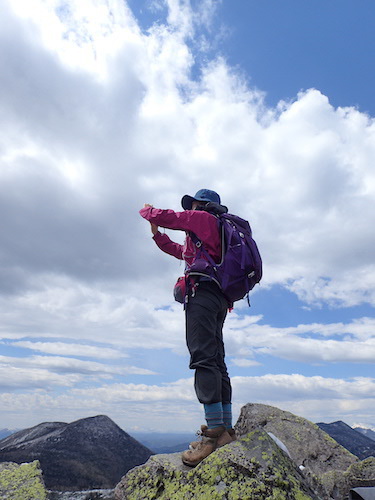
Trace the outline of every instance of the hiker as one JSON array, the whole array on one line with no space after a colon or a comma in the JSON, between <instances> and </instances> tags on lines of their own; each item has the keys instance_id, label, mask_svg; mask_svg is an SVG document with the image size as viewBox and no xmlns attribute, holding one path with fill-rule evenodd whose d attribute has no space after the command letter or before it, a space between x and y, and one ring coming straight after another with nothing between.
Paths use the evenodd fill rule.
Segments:
<instances>
[{"instance_id":1,"label":"hiker","mask_svg":"<svg viewBox=\"0 0 375 500\"><path fill-rule=\"evenodd\" d=\"M232 425L231 384L224 358L223 325L230 305L216 282L206 276L198 277L193 276L189 281L185 303L186 331L187 346L190 354L190 368L195 370L195 389L198 400L204 405L206 425L201 426L201 441L191 442L190 449L182 453L183 463L192 467L199 463L217 448L236 440L235 433ZM217 218L204 208L214 205L222 212L227 212L227 208L221 205L220 197L214 190L200 189L194 196L184 195L181 201L184 211L178 212L154 208L151 204L146 204L139 214L150 222L154 241L162 251L184 261L188 267L193 263L198 248L192 238L192 233L199 239L215 262L219 262L221 257L221 242ZM167 234L159 232L159 227L185 231L186 237L184 246L172 241Z\"/></svg>"}]
</instances>

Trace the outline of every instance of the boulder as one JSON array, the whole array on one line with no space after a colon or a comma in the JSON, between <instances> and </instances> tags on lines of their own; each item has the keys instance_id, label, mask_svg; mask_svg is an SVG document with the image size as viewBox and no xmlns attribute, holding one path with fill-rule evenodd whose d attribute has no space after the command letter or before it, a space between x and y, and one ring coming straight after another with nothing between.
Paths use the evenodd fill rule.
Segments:
<instances>
[{"instance_id":1,"label":"boulder","mask_svg":"<svg viewBox=\"0 0 375 500\"><path fill-rule=\"evenodd\" d=\"M305 467L309 472L319 475L336 470L346 471L351 465L359 461L357 457L353 455L339 444L315 424L301 417L268 405L247 403L241 410L239 418L235 426L237 435L243 435L256 429L262 429L275 435L287 448L293 461L299 466Z\"/></svg>"},{"instance_id":2,"label":"boulder","mask_svg":"<svg viewBox=\"0 0 375 500\"><path fill-rule=\"evenodd\" d=\"M136 467L127 473L115 489L115 500L139 500L143 499L180 500L198 499L203 500L236 499L263 500L267 499L284 500L318 500L319 498L313 491L299 469L267 433L261 430L253 430L237 441L218 449L193 469L182 464L180 453L157 455L151 457L144 465Z\"/></svg>"},{"instance_id":3,"label":"boulder","mask_svg":"<svg viewBox=\"0 0 375 500\"><path fill-rule=\"evenodd\" d=\"M181 453L154 455L144 465L134 468L125 475L115 489L115 500L138 500L149 499L172 500L188 499L212 500L348 500L353 488L370 488L375 485L375 459L371 458L361 461L336 442L316 425L305 419L271 406L256 404L247 404L242 408L240 416L235 427L238 440L215 451L193 469L181 464Z\"/></svg>"},{"instance_id":4,"label":"boulder","mask_svg":"<svg viewBox=\"0 0 375 500\"><path fill-rule=\"evenodd\" d=\"M319 495L324 500L334 499L341 500L349 498L350 489L361 486L368 487L375 486L375 459L371 458L361 461L333 439L315 424L303 418L271 406L260 404L253 404L249 403L242 408L235 428L238 435L246 434L254 429L262 429L278 438L286 447L294 463L301 467L303 474L310 485Z\"/></svg>"},{"instance_id":5,"label":"boulder","mask_svg":"<svg viewBox=\"0 0 375 500\"><path fill-rule=\"evenodd\" d=\"M6 500L47 500L47 491L45 488L42 477L42 474L38 460L31 463L17 464L9 462L0 463L0 498Z\"/></svg>"}]
</instances>

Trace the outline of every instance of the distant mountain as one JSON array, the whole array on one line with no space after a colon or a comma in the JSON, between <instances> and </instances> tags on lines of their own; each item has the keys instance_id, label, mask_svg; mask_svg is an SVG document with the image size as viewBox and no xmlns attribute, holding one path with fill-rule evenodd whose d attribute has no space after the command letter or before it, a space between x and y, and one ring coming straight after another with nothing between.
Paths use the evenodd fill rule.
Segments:
<instances>
[{"instance_id":1,"label":"distant mountain","mask_svg":"<svg viewBox=\"0 0 375 500\"><path fill-rule=\"evenodd\" d=\"M192 433L161 433L139 432L132 432L131 434L133 437L156 453L172 453L187 450L191 441L197 440L197 436Z\"/></svg>"},{"instance_id":2,"label":"distant mountain","mask_svg":"<svg viewBox=\"0 0 375 500\"><path fill-rule=\"evenodd\" d=\"M317 423L318 426L344 447L362 460L371 456L375 456L375 442L361 433L355 430L345 423L341 421L337 421L329 424L323 423Z\"/></svg>"},{"instance_id":3,"label":"distant mountain","mask_svg":"<svg viewBox=\"0 0 375 500\"><path fill-rule=\"evenodd\" d=\"M6 437L7 437L17 431L13 430L10 430L5 428L4 429L0 429L0 440L5 438Z\"/></svg>"},{"instance_id":4,"label":"distant mountain","mask_svg":"<svg viewBox=\"0 0 375 500\"><path fill-rule=\"evenodd\" d=\"M359 432L367 437L372 440L375 441L375 432L371 429L364 428L360 427L354 427L354 431L355 430Z\"/></svg>"},{"instance_id":5,"label":"distant mountain","mask_svg":"<svg viewBox=\"0 0 375 500\"><path fill-rule=\"evenodd\" d=\"M150 450L133 438L119 427L108 417L102 415L79 420L69 424L58 422L51 422L43 423L31 428L20 431L0 441L0 462L6 461L19 463L39 460L43 471L43 475L47 488L57 490L79 490L95 488L113 488L124 474L132 468L145 462L153 454Z\"/></svg>"}]
</instances>

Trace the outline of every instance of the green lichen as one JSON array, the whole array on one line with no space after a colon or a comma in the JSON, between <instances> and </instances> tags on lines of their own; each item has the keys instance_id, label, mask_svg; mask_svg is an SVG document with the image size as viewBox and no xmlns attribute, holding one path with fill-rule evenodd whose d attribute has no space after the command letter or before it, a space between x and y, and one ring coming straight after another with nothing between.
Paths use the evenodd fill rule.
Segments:
<instances>
[{"instance_id":1,"label":"green lichen","mask_svg":"<svg viewBox=\"0 0 375 500\"><path fill-rule=\"evenodd\" d=\"M131 500L149 500L153 499L168 500L191 500L195 499L208 500L311 500L310 496L304 491L295 468L289 459L280 450L267 434L261 431L254 431L245 436L239 441L216 451L199 464L196 468L178 473L174 470L172 465L162 464L150 461L142 467L128 473L122 490L123 498Z\"/></svg>"},{"instance_id":2,"label":"green lichen","mask_svg":"<svg viewBox=\"0 0 375 500\"><path fill-rule=\"evenodd\" d=\"M47 499L47 493L43 483L38 461L33 461L35 462L19 465L11 463L5 465L0 472L0 498L5 498L8 500L43 500Z\"/></svg>"},{"instance_id":3,"label":"green lichen","mask_svg":"<svg viewBox=\"0 0 375 500\"><path fill-rule=\"evenodd\" d=\"M241 441L244 442L251 442L253 437L255 433L255 431L252 431L243 436L241 436Z\"/></svg>"}]
</instances>

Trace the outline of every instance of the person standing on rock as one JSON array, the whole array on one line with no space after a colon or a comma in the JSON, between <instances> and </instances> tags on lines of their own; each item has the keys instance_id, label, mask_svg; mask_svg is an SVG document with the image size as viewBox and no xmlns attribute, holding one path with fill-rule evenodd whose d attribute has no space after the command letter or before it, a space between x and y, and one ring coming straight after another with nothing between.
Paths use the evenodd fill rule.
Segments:
<instances>
[{"instance_id":1,"label":"person standing on rock","mask_svg":"<svg viewBox=\"0 0 375 500\"><path fill-rule=\"evenodd\" d=\"M235 440L235 433L232 427L232 410L231 406L232 394L231 384L224 358L223 325L230 305L217 284L208 277L189 279L185 301L186 337L187 345L190 355L190 368L195 370L195 389L198 400L204 405L204 412L207 425L201 425L201 441L191 442L190 449L182 453L182 460L186 465L195 466L216 449ZM194 196L184 195L181 201L184 211L180 212L155 208L147 203L140 211L140 215L150 222L154 241L161 250L185 262L188 267L193 263L198 248L192 238L192 233L199 239L215 262L219 262L221 257L221 243L217 218L210 212L208 207L213 207L221 213L227 212L227 208L222 205L219 194L209 189L200 189ZM174 242L164 233L159 232L159 226L164 228L185 231L186 235L184 246Z\"/></svg>"}]
</instances>

